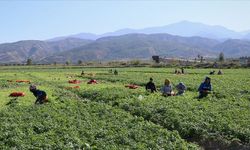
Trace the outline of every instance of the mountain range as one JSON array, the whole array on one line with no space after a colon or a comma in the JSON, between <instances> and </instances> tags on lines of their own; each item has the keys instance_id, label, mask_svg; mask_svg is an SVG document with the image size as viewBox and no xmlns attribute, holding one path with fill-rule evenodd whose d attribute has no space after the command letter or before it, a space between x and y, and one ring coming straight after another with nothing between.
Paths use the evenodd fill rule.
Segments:
<instances>
[{"instance_id":1,"label":"mountain range","mask_svg":"<svg viewBox=\"0 0 250 150\"><path fill-rule=\"evenodd\" d=\"M86 61L118 60L141 59L149 59L153 55L157 55L169 57L194 58L199 54L205 57L217 57L220 52L224 53L225 57L233 57L250 56L250 31L240 32L236 32L225 28L221 26L212 26L199 23L194 23L186 21L181 22L160 27L154 27L136 30L134 29L124 29L99 35L88 33L83 33L61 37L58 37L43 41L39 40L32 40L20 41L12 43L8 43L0 44L0 63L25 63L28 58L32 58L33 62L42 63L54 63L52 62L64 63L68 61L75 63L79 60Z\"/></svg>"},{"instance_id":2,"label":"mountain range","mask_svg":"<svg viewBox=\"0 0 250 150\"><path fill-rule=\"evenodd\" d=\"M250 40L250 31L237 32L218 25L206 25L206 24L187 21L181 21L181 22L170 24L165 26L153 27L146 28L142 29L133 29L127 28L118 30L113 32L109 32L102 34L82 33L61 37L57 37L49 40L59 40L70 37L84 39L88 39L95 40L102 37L113 36L117 36L134 33L150 34L165 33L173 35L175 35L187 37L198 36L207 38L216 39L222 41L224 41L228 39L245 39Z\"/></svg>"}]
</instances>

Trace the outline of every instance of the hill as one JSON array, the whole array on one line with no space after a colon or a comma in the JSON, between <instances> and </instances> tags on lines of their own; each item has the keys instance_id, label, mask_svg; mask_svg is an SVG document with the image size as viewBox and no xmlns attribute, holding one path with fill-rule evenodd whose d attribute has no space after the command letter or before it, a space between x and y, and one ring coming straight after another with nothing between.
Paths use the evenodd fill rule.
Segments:
<instances>
[{"instance_id":1,"label":"hill","mask_svg":"<svg viewBox=\"0 0 250 150\"><path fill-rule=\"evenodd\" d=\"M92 42L92 40L87 40L76 38L65 38L67 39L63 39L58 41L50 41L46 42L53 48L53 51L54 53L59 52L65 51L78 47L88 44Z\"/></svg>"},{"instance_id":2,"label":"hill","mask_svg":"<svg viewBox=\"0 0 250 150\"><path fill-rule=\"evenodd\" d=\"M195 57L199 54L208 57L215 57L217 53L209 50L220 42L210 39L198 37L189 37L191 38L170 35L168 34L153 34L149 35L143 34L128 34L128 35L109 37L101 38L91 43L78 48L72 49L72 50L56 54L43 60L45 62L49 62L53 61L60 62L65 62L65 60L76 62L79 60L87 61L94 60L111 60L130 59L134 59L149 58L153 55L160 55L172 57L182 57L186 58L191 57Z\"/></svg>"},{"instance_id":3,"label":"hill","mask_svg":"<svg viewBox=\"0 0 250 150\"><path fill-rule=\"evenodd\" d=\"M237 57L246 56L250 56L250 41L240 40L235 39L231 39L229 40L228 40L215 46L213 49L213 50L218 52L220 51L224 53L225 57Z\"/></svg>"},{"instance_id":4,"label":"hill","mask_svg":"<svg viewBox=\"0 0 250 150\"><path fill-rule=\"evenodd\" d=\"M37 62L46 57L55 53L64 51L69 50L76 47L82 46L92 41L88 40L85 40L72 38L68 38L59 41L53 42L42 41L34 40L19 41L14 43L10 43L0 44L0 62L3 63L23 63L29 58L30 58L35 62Z\"/></svg>"},{"instance_id":5,"label":"hill","mask_svg":"<svg viewBox=\"0 0 250 150\"><path fill-rule=\"evenodd\" d=\"M250 40L250 33L249 33L245 35L244 38L245 39Z\"/></svg>"}]
</instances>

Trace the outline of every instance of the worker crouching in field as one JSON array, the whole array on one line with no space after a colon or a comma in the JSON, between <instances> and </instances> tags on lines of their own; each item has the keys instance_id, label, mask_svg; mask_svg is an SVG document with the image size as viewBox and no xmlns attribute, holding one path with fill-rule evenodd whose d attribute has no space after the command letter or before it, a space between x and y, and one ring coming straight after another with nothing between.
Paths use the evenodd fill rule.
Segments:
<instances>
[{"instance_id":1,"label":"worker crouching in field","mask_svg":"<svg viewBox=\"0 0 250 150\"><path fill-rule=\"evenodd\" d=\"M36 98L36 100L35 104L42 104L46 102L48 102L47 97L47 96L46 92L42 91L37 89L35 85L30 85L29 90L30 88L30 90Z\"/></svg>"},{"instance_id":2,"label":"worker crouching in field","mask_svg":"<svg viewBox=\"0 0 250 150\"><path fill-rule=\"evenodd\" d=\"M175 95L172 89L172 87L170 83L170 80L166 79L164 85L161 89L162 95L165 96L174 96Z\"/></svg>"},{"instance_id":3,"label":"worker crouching in field","mask_svg":"<svg viewBox=\"0 0 250 150\"><path fill-rule=\"evenodd\" d=\"M208 77L206 77L204 82L200 84L198 91L199 91L199 97L197 98L201 98L206 97L210 92L211 94L212 87L211 83L211 79Z\"/></svg>"},{"instance_id":4,"label":"worker crouching in field","mask_svg":"<svg viewBox=\"0 0 250 150\"><path fill-rule=\"evenodd\" d=\"M153 80L151 77L150 80L146 85L146 90L148 91L149 89L152 93L155 92L156 92L156 88L154 82L153 84Z\"/></svg>"},{"instance_id":5,"label":"worker crouching in field","mask_svg":"<svg viewBox=\"0 0 250 150\"><path fill-rule=\"evenodd\" d=\"M180 82L176 87L177 91L178 91L176 95L184 95L186 88L185 84L182 82Z\"/></svg>"},{"instance_id":6,"label":"worker crouching in field","mask_svg":"<svg viewBox=\"0 0 250 150\"><path fill-rule=\"evenodd\" d=\"M220 75L224 74L223 73L220 69L217 74Z\"/></svg>"}]
</instances>

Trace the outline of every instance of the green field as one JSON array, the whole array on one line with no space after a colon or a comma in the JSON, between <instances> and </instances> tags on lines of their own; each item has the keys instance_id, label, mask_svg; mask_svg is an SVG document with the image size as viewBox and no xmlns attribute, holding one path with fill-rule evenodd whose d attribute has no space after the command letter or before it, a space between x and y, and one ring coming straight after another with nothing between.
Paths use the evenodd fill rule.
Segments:
<instances>
[{"instance_id":1,"label":"green field","mask_svg":"<svg viewBox=\"0 0 250 150\"><path fill-rule=\"evenodd\" d=\"M79 67L59 68L40 67L42 68L28 67L2 67L0 71L0 149L113 149L224 149L250 149L250 69L233 69L223 70L224 75L212 75L213 94L203 99L197 99L198 94L197 90L199 85L209 73L211 69L187 69L188 74L182 75L173 75L174 69L164 68L117 68L119 75L114 75L108 72L109 68L81 68ZM153 94L146 92L144 86L152 76L158 89L160 89L166 78L170 79L173 85L184 82L188 88L184 96L163 97L159 92ZM28 91L29 83L23 83L9 82L6 80L29 80L40 89L46 91L50 102L43 105L34 105L35 97ZM68 81L73 79L81 80L80 89L67 89L67 87L76 85L69 84ZM13 91L20 91L25 92L26 96L15 99L7 96ZM135 84L141 86L137 89L130 89L123 87L128 84ZM93 85L86 84L92 77L100 83ZM79 75L83 69L85 73L84 77Z\"/></svg>"}]
</instances>

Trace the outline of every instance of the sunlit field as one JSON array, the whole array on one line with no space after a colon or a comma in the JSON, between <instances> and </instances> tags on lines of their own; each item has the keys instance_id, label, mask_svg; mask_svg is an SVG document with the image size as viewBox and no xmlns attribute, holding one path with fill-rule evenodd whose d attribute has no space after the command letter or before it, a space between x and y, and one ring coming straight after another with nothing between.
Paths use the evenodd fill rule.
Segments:
<instances>
[{"instance_id":1,"label":"sunlit field","mask_svg":"<svg viewBox=\"0 0 250 150\"><path fill-rule=\"evenodd\" d=\"M227 69L223 70L224 75L209 75L210 69L186 69L184 74L174 74L174 68L69 68L64 68L6 67L2 67L0 71L0 149L7 149L11 148L24 149L34 149L38 148L51 149L168 149L199 149L203 148L210 149L218 148L225 149L249 149L250 143L250 69ZM183 82L187 87L186 93L182 96L177 96L163 97L159 91L163 85L165 79L169 79L174 88L179 82ZM49 99L48 103L40 105L34 105L35 98L29 90L29 83L17 83L16 80L30 80L32 84L37 85L38 89L46 91ZM213 88L213 92L209 96L202 99L197 99L198 93L197 89L206 76L210 76ZM154 79L158 92L151 94L145 90L145 85L151 76ZM24 92L26 96L15 98L8 96L13 92ZM124 87L129 84L134 84L140 87L136 89L131 89ZM67 81L76 79L82 82L79 84L71 84ZM86 84L91 79L97 80L98 84ZM117 76L109 71L110 69L119 71ZM80 88L71 88L78 85ZM83 70L85 75L80 75Z\"/></svg>"}]
</instances>

